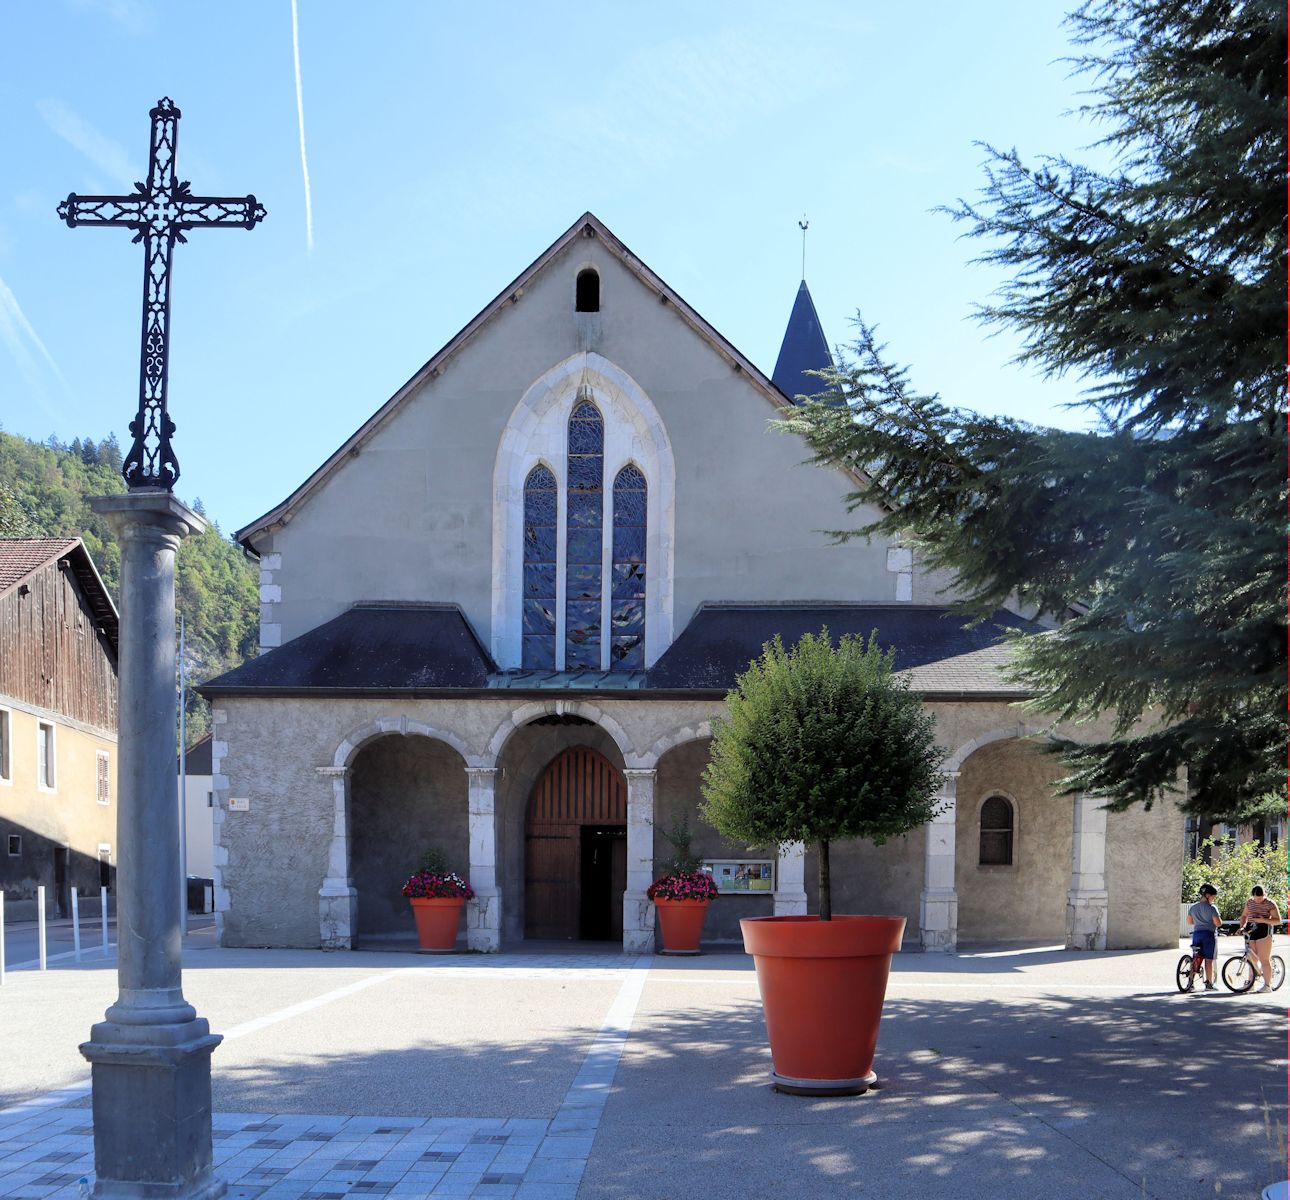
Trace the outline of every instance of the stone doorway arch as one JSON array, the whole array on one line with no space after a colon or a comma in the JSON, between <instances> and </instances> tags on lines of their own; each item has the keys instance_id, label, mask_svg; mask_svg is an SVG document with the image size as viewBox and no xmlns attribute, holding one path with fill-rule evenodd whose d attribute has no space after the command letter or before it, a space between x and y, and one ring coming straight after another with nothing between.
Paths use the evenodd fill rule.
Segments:
<instances>
[{"instance_id":1,"label":"stone doorway arch","mask_svg":"<svg viewBox=\"0 0 1290 1200\"><path fill-rule=\"evenodd\" d=\"M525 820L525 937L534 939L587 940L621 940L623 933L623 893L626 887L627 788L624 777L610 761L591 747L576 744L560 752L544 768L530 793Z\"/></svg>"}]
</instances>

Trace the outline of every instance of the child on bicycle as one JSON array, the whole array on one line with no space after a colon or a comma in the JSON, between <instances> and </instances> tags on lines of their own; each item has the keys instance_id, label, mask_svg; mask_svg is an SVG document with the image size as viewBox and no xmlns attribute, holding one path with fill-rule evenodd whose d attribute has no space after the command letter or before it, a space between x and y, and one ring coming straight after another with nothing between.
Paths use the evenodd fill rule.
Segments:
<instances>
[{"instance_id":1,"label":"child on bicycle","mask_svg":"<svg viewBox=\"0 0 1290 1200\"><path fill-rule=\"evenodd\" d=\"M1247 931L1250 939L1249 952L1257 959L1261 969L1263 983L1257 992L1270 992L1272 977L1271 955L1272 947L1272 931L1281 921L1281 915L1275 903L1266 897L1262 886L1254 886L1251 890L1251 897L1244 906L1240 920L1242 931Z\"/></svg>"},{"instance_id":2,"label":"child on bicycle","mask_svg":"<svg viewBox=\"0 0 1290 1200\"><path fill-rule=\"evenodd\" d=\"M1199 900L1189 907L1187 918L1188 924L1193 926L1192 935L1192 947L1200 949L1204 962L1205 990L1215 990L1215 967L1217 947L1217 930L1221 923L1221 915L1213 902L1218 893L1213 885L1207 883L1201 886Z\"/></svg>"}]
</instances>

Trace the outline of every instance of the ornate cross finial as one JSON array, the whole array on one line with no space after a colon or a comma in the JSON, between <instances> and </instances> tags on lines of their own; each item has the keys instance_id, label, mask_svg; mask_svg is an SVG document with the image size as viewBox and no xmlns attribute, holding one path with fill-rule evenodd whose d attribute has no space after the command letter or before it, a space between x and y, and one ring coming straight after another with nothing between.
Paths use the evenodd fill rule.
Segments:
<instances>
[{"instance_id":1,"label":"ornate cross finial","mask_svg":"<svg viewBox=\"0 0 1290 1200\"><path fill-rule=\"evenodd\" d=\"M799 220L798 225L802 232L802 263L801 276L804 281L805 277L806 234L809 226L809 222L803 213L803 217Z\"/></svg>"},{"instance_id":2,"label":"ornate cross finial","mask_svg":"<svg viewBox=\"0 0 1290 1200\"><path fill-rule=\"evenodd\" d=\"M122 474L130 490L161 488L171 491L180 471L169 440L176 429L167 412L171 259L176 241L185 243L184 231L202 227L254 227L267 213L253 195L234 198L193 196L188 181L179 181L176 174L177 138L180 109L164 96L150 112L152 124L147 183L136 182L134 193L123 196L79 196L72 192L58 207L58 214L72 229L78 225L120 226L135 230L134 242L146 246L138 413L129 428L134 440L123 462Z\"/></svg>"}]
</instances>

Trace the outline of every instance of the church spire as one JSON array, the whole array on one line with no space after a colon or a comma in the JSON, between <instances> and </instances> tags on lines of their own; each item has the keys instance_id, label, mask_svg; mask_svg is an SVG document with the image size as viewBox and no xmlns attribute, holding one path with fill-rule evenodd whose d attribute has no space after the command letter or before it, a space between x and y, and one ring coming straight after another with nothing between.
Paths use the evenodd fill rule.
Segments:
<instances>
[{"instance_id":1,"label":"church spire","mask_svg":"<svg viewBox=\"0 0 1290 1200\"><path fill-rule=\"evenodd\" d=\"M790 400L799 395L813 396L826 389L823 381L807 372L832 368L834 364L805 278L805 240L808 223L805 216L798 222L803 238L802 260L803 276L797 293L772 377L773 382Z\"/></svg>"}]
</instances>

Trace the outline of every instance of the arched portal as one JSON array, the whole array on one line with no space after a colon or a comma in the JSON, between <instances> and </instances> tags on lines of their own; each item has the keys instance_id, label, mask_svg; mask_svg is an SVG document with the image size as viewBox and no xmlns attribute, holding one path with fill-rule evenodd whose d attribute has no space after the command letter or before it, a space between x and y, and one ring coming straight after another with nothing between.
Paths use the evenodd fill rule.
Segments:
<instances>
[{"instance_id":1,"label":"arched portal","mask_svg":"<svg viewBox=\"0 0 1290 1200\"><path fill-rule=\"evenodd\" d=\"M530 794L525 823L525 937L539 939L621 940L623 929L623 896L626 886L626 842L627 818L625 778L604 756L588 746L575 745L558 754L543 770Z\"/></svg>"}]
</instances>

